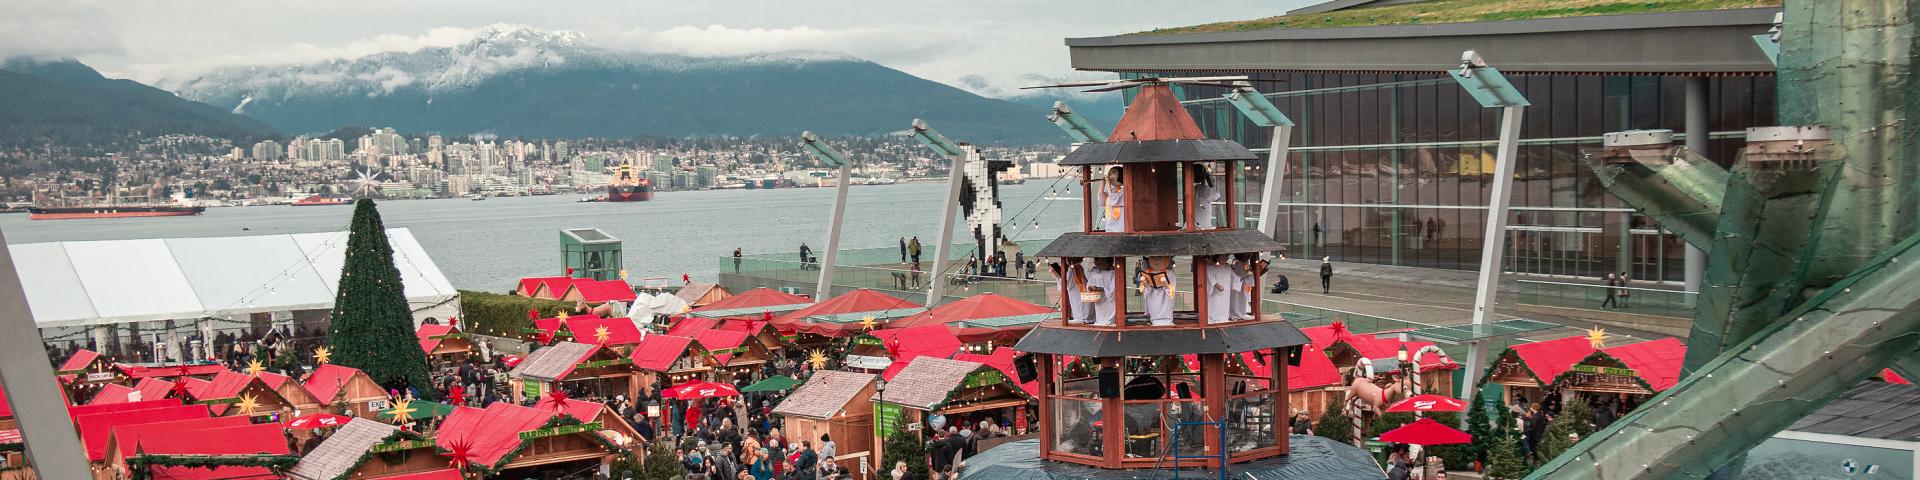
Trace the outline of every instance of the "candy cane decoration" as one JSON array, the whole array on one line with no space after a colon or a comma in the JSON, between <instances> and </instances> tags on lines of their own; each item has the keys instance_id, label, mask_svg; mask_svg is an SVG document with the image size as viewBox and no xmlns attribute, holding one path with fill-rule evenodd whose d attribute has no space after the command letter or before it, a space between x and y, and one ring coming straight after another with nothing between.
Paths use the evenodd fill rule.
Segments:
<instances>
[{"instance_id":1,"label":"candy cane decoration","mask_svg":"<svg viewBox=\"0 0 1920 480\"><path fill-rule=\"evenodd\" d=\"M1358 393L1350 388L1345 412L1350 418L1351 429L1350 440L1354 446L1364 448L1364 438L1365 402ZM1350 372L1357 379L1370 379L1375 375L1371 360L1362 356Z\"/></svg>"},{"instance_id":2,"label":"candy cane decoration","mask_svg":"<svg viewBox=\"0 0 1920 480\"><path fill-rule=\"evenodd\" d=\"M1439 355L1447 365L1453 362L1448 354L1435 345L1426 345L1413 354L1411 369L1412 373L1411 382L1412 391L1409 396L1416 396L1424 393L1424 381L1422 375L1422 357L1430 352ZM1425 416L1420 412L1415 412L1416 418Z\"/></svg>"}]
</instances>

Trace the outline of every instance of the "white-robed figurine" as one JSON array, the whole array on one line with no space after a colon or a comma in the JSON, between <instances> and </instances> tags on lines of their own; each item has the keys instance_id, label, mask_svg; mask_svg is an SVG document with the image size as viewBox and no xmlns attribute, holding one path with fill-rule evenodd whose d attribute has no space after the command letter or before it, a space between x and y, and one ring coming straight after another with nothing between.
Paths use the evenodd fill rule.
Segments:
<instances>
[{"instance_id":1,"label":"white-robed figurine","mask_svg":"<svg viewBox=\"0 0 1920 480\"><path fill-rule=\"evenodd\" d=\"M1145 310L1153 326L1165 326L1173 324L1173 308L1172 287L1176 280L1171 268L1173 264L1173 257L1158 256L1146 258L1138 275L1137 284L1145 305Z\"/></svg>"},{"instance_id":2,"label":"white-robed figurine","mask_svg":"<svg viewBox=\"0 0 1920 480\"><path fill-rule=\"evenodd\" d=\"M1090 304L1083 301L1081 293L1086 290L1086 274L1079 258L1071 258L1065 266L1056 262L1050 264L1057 281L1057 285L1063 293L1062 302L1066 304L1068 309L1068 322L1078 324L1090 323Z\"/></svg>"},{"instance_id":3,"label":"white-robed figurine","mask_svg":"<svg viewBox=\"0 0 1920 480\"><path fill-rule=\"evenodd\" d=\"M1257 299L1256 284L1256 279L1264 273L1268 262L1256 259L1257 254L1249 253L1234 254L1235 261L1231 267L1236 276L1238 287L1232 300L1233 304L1232 319L1237 320L1250 320L1255 318L1252 312L1252 302Z\"/></svg>"},{"instance_id":4,"label":"white-robed figurine","mask_svg":"<svg viewBox=\"0 0 1920 480\"><path fill-rule=\"evenodd\" d=\"M1213 204L1221 200L1222 196L1221 192L1213 186L1212 178L1203 165L1195 165L1197 173L1194 178L1194 200L1194 224L1196 229L1214 229L1215 222L1213 212Z\"/></svg>"},{"instance_id":5,"label":"white-robed figurine","mask_svg":"<svg viewBox=\"0 0 1920 480\"><path fill-rule=\"evenodd\" d=\"M1204 266L1205 282L1204 286L1207 311L1206 320L1208 324L1226 323L1231 319L1233 295L1239 289L1238 280L1232 270L1226 263L1226 255L1215 255L1207 258Z\"/></svg>"},{"instance_id":6,"label":"white-robed figurine","mask_svg":"<svg viewBox=\"0 0 1920 480\"><path fill-rule=\"evenodd\" d=\"M1121 167L1116 166L1109 169L1104 179L1089 179L1084 183L1102 183L1100 190L1102 206L1102 232L1126 232L1125 213L1124 174Z\"/></svg>"},{"instance_id":7,"label":"white-robed figurine","mask_svg":"<svg viewBox=\"0 0 1920 480\"><path fill-rule=\"evenodd\" d=\"M1086 272L1086 289L1090 292L1099 292L1098 300L1091 303L1093 316L1092 324L1096 326L1111 326L1115 323L1117 302L1115 296L1120 293L1116 287L1116 272L1113 259L1104 257L1095 258L1093 267Z\"/></svg>"}]
</instances>

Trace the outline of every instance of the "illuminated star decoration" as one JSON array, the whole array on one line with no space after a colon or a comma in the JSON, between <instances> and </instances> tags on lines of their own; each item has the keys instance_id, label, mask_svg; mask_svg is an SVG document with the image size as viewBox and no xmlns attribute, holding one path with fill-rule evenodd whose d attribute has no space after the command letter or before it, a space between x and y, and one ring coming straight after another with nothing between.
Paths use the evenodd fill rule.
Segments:
<instances>
[{"instance_id":1,"label":"illuminated star decoration","mask_svg":"<svg viewBox=\"0 0 1920 480\"><path fill-rule=\"evenodd\" d=\"M610 336L610 330L605 326L603 325L596 328L593 335L598 343L606 343Z\"/></svg>"},{"instance_id":2,"label":"illuminated star decoration","mask_svg":"<svg viewBox=\"0 0 1920 480\"><path fill-rule=\"evenodd\" d=\"M241 413L245 415L251 416L260 405L257 400L253 395L241 395L238 402L235 404Z\"/></svg>"},{"instance_id":3,"label":"illuminated star decoration","mask_svg":"<svg viewBox=\"0 0 1920 480\"><path fill-rule=\"evenodd\" d=\"M473 458L470 443L461 439L460 441L449 441L446 447L446 452L441 454L449 459L448 467L458 470L463 470L470 464Z\"/></svg>"},{"instance_id":4,"label":"illuminated star decoration","mask_svg":"<svg viewBox=\"0 0 1920 480\"><path fill-rule=\"evenodd\" d=\"M877 324L875 316L869 315L864 317L863 317L860 323L863 329L870 331L876 328Z\"/></svg>"},{"instance_id":5,"label":"illuminated star decoration","mask_svg":"<svg viewBox=\"0 0 1920 480\"><path fill-rule=\"evenodd\" d=\"M414 420L412 414L418 410L411 406L411 402L402 402L387 413L393 416L394 423L401 423Z\"/></svg>"},{"instance_id":6,"label":"illuminated star decoration","mask_svg":"<svg viewBox=\"0 0 1920 480\"><path fill-rule=\"evenodd\" d=\"M374 192L378 191L379 183L375 175L370 169L353 170L354 176L351 180L351 183L356 186L362 197L370 198Z\"/></svg>"},{"instance_id":7,"label":"illuminated star decoration","mask_svg":"<svg viewBox=\"0 0 1920 480\"><path fill-rule=\"evenodd\" d=\"M257 360L254 360L249 362L246 368L246 372L251 375L258 376L261 372L265 370L261 362Z\"/></svg>"},{"instance_id":8,"label":"illuminated star decoration","mask_svg":"<svg viewBox=\"0 0 1920 480\"><path fill-rule=\"evenodd\" d=\"M449 317L447 321L447 325L451 328L458 329L458 319L455 317Z\"/></svg>"},{"instance_id":9,"label":"illuminated star decoration","mask_svg":"<svg viewBox=\"0 0 1920 480\"><path fill-rule=\"evenodd\" d=\"M320 364L325 364L330 362L330 350L326 347L322 346L320 347L316 347L314 351L314 357L316 362Z\"/></svg>"},{"instance_id":10,"label":"illuminated star decoration","mask_svg":"<svg viewBox=\"0 0 1920 480\"><path fill-rule=\"evenodd\" d=\"M561 410L565 408L569 399L568 395L558 387L550 390L548 396L543 402L549 404L556 410Z\"/></svg>"},{"instance_id":11,"label":"illuminated star decoration","mask_svg":"<svg viewBox=\"0 0 1920 480\"><path fill-rule=\"evenodd\" d=\"M1606 348L1607 335L1603 328L1597 327L1588 330L1586 335L1592 348L1597 349L1602 349Z\"/></svg>"},{"instance_id":12,"label":"illuminated star decoration","mask_svg":"<svg viewBox=\"0 0 1920 480\"><path fill-rule=\"evenodd\" d=\"M538 320L541 316L537 309L529 309L528 316L530 320Z\"/></svg>"},{"instance_id":13,"label":"illuminated star decoration","mask_svg":"<svg viewBox=\"0 0 1920 480\"><path fill-rule=\"evenodd\" d=\"M808 361L816 371L824 368L827 362L827 357L823 351L819 349L814 349L809 352Z\"/></svg>"},{"instance_id":14,"label":"illuminated star decoration","mask_svg":"<svg viewBox=\"0 0 1920 480\"><path fill-rule=\"evenodd\" d=\"M541 331L537 336L538 343L545 345L549 345L553 343L555 334L549 331Z\"/></svg>"}]
</instances>

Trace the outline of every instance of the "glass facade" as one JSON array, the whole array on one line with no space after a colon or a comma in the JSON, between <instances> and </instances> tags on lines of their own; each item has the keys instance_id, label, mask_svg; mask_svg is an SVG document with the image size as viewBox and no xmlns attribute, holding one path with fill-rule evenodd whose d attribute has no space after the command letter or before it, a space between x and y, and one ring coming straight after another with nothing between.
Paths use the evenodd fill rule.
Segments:
<instances>
[{"instance_id":1,"label":"glass facade","mask_svg":"<svg viewBox=\"0 0 1920 480\"><path fill-rule=\"evenodd\" d=\"M1153 75L1250 75L1272 101L1296 122L1275 236L1298 258L1331 257L1335 261L1456 269L1477 269L1498 128L1497 110L1483 108L1443 73L1378 74L1274 71L1180 71ZM1522 129L1508 237L1507 271L1530 274L1589 277L1627 270L1637 280L1682 281L1685 244L1607 193L1581 160L1582 150L1598 147L1602 133L1634 129L1673 129L1684 143L1685 76L1508 75L1530 101ZM1708 78L1709 158L1729 165L1743 142L1745 127L1772 125L1775 89L1773 76L1725 76ZM1209 136L1237 140L1263 154L1270 141L1270 130L1253 125L1220 98L1222 87L1177 86L1176 92ZM1249 162L1236 186L1242 215L1254 215L1266 172L1264 162Z\"/></svg>"}]
</instances>

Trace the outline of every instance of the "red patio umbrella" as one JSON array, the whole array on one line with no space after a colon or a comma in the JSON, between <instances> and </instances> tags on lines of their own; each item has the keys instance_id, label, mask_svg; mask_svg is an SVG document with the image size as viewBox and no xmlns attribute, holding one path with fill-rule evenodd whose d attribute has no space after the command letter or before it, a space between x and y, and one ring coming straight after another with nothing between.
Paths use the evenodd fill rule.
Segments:
<instances>
[{"instance_id":1,"label":"red patio umbrella","mask_svg":"<svg viewBox=\"0 0 1920 480\"><path fill-rule=\"evenodd\" d=\"M307 430L340 426L349 422L352 417L320 413L315 413L298 417L285 422L286 428Z\"/></svg>"},{"instance_id":2,"label":"red patio umbrella","mask_svg":"<svg viewBox=\"0 0 1920 480\"><path fill-rule=\"evenodd\" d=\"M1422 418L1412 423L1381 434L1378 439L1385 442L1423 445L1469 444L1472 439L1471 435L1440 423L1430 418Z\"/></svg>"},{"instance_id":3,"label":"red patio umbrella","mask_svg":"<svg viewBox=\"0 0 1920 480\"><path fill-rule=\"evenodd\" d=\"M1466 410L1466 404L1456 399L1439 395L1429 394L1424 394L1411 397L1389 406L1387 412L1415 412L1419 413L1432 412L1461 412Z\"/></svg>"},{"instance_id":4,"label":"red patio umbrella","mask_svg":"<svg viewBox=\"0 0 1920 480\"><path fill-rule=\"evenodd\" d=\"M668 398L687 400L706 398L739 396L739 392L733 385L699 380L693 380L668 388L663 395Z\"/></svg>"},{"instance_id":5,"label":"red patio umbrella","mask_svg":"<svg viewBox=\"0 0 1920 480\"><path fill-rule=\"evenodd\" d=\"M524 360L524 357L519 355L505 355L501 361L507 366L510 367L516 366Z\"/></svg>"}]
</instances>

